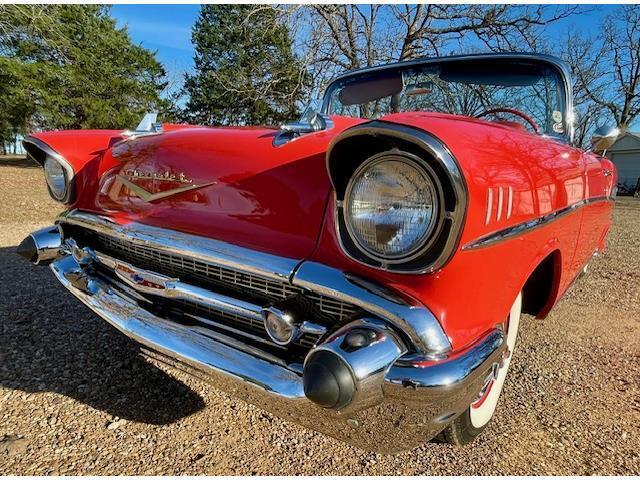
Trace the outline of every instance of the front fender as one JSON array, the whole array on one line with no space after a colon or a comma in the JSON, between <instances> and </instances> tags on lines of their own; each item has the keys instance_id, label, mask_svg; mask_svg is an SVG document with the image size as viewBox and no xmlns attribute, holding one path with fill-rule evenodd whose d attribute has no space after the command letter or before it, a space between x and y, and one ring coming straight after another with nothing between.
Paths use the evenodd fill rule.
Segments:
<instances>
[{"instance_id":1,"label":"front fender","mask_svg":"<svg viewBox=\"0 0 640 480\"><path fill-rule=\"evenodd\" d=\"M100 130L78 131L71 131L45 132L28 135L23 141L23 145L29 157L43 167L47 156L53 156L63 165L71 182L71 190L73 194L69 196L64 203L71 206L79 202L84 192L91 189L85 188L93 185L104 171L114 165L101 165L101 160L105 151L115 143L123 139L120 130Z\"/></svg>"},{"instance_id":2,"label":"front fender","mask_svg":"<svg viewBox=\"0 0 640 480\"><path fill-rule=\"evenodd\" d=\"M393 114L380 120L419 129L436 137L449 149L457 161L467 186L468 200L464 225L456 249L448 263L435 271L411 275L370 267L349 257L342 247L336 224L336 198L329 203L324 227L313 260L371 279L397 290L427 306L441 323L455 350L468 346L483 334L504 321L518 293L539 263L553 251L560 252L559 278L554 280L552 300L556 299L570 282L574 269L572 263L580 229L581 217L580 209L566 209L584 198L584 171L581 152L565 144L508 127L459 116L422 113ZM550 217L564 209L568 213L552 222L542 224L537 228L518 228L527 225L537 226L537 219ZM331 158L330 169L352 160L343 154L342 158ZM375 143L369 138L361 138L362 150ZM501 233L512 229L519 233L503 238Z\"/></svg>"}]
</instances>

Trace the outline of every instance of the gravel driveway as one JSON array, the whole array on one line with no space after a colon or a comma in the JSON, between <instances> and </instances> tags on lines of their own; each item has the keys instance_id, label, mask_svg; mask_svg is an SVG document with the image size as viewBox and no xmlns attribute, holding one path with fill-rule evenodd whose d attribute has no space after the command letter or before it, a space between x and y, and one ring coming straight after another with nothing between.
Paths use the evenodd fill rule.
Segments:
<instances>
[{"instance_id":1,"label":"gravel driveway","mask_svg":"<svg viewBox=\"0 0 640 480\"><path fill-rule=\"evenodd\" d=\"M592 263L590 270L544 322L525 316L511 370L493 423L473 445L461 449L433 442L406 453L392 456L368 453L279 419L181 373L165 371L139 357L130 342L78 303L56 282L48 269L32 267L14 253L15 247L31 230L49 224L61 208L47 196L40 170L20 161L0 160L0 405L0 474L403 474L412 475L435 474L640 474L640 200L619 199L615 212L615 222L606 254Z\"/></svg>"}]
</instances>

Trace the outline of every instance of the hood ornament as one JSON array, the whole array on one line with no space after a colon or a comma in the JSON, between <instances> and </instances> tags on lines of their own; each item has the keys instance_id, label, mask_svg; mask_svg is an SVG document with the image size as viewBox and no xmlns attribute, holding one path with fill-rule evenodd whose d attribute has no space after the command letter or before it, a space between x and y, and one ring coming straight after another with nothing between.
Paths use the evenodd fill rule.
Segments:
<instances>
[{"instance_id":1,"label":"hood ornament","mask_svg":"<svg viewBox=\"0 0 640 480\"><path fill-rule=\"evenodd\" d=\"M212 185L218 182L214 181L200 184L194 184L192 179L187 177L184 172L174 173L167 171L152 172L133 169L127 169L121 174L116 175L116 180L126 187L134 194L147 202L152 202L178 194ZM159 191L150 191L135 183L135 179L151 181L151 186L157 185L157 182L167 182L182 185L176 188L162 189Z\"/></svg>"},{"instance_id":2,"label":"hood ornament","mask_svg":"<svg viewBox=\"0 0 640 480\"><path fill-rule=\"evenodd\" d=\"M128 130L121 132L121 135L125 137L125 139L131 139L136 138L142 136L153 135L163 133L163 129L162 124L157 122L157 113L147 113L142 119L137 126L134 131Z\"/></svg>"}]
</instances>

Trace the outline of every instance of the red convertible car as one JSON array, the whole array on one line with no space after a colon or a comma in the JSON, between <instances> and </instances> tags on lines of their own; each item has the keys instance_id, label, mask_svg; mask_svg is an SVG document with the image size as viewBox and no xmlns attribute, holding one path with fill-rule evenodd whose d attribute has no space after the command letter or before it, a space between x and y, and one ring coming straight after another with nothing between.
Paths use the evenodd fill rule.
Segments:
<instances>
[{"instance_id":1,"label":"red convertible car","mask_svg":"<svg viewBox=\"0 0 640 480\"><path fill-rule=\"evenodd\" d=\"M572 85L567 66L553 57L528 54L501 54L423 59L348 72L329 83L320 108L281 128L253 127L212 128L158 123L148 114L135 131L68 131L36 133L23 140L28 155L42 166L50 194L67 208L51 226L30 234L17 249L34 264L49 264L57 280L99 316L140 344L143 354L189 372L272 412L365 449L387 452L409 449L437 436L454 444L468 443L483 430L493 415L513 356L521 313L544 318L596 253L603 251L610 224L617 176L612 162L592 152L604 149L615 140L616 130L600 128L593 139L594 151L585 152L573 145Z\"/></svg>"}]
</instances>

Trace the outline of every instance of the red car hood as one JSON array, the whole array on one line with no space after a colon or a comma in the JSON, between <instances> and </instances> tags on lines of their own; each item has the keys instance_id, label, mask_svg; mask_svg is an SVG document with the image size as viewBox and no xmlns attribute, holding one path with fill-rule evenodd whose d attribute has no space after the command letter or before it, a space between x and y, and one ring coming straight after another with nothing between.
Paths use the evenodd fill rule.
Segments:
<instances>
[{"instance_id":1,"label":"red car hood","mask_svg":"<svg viewBox=\"0 0 640 480\"><path fill-rule=\"evenodd\" d=\"M299 259L309 256L313 251L322 222L330 187L325 161L326 148L332 138L346 128L360 122L350 119L338 119L333 129L306 135L279 147L272 146L276 130L264 128L187 128L125 141L105 151L102 161L102 174L97 194L91 196L93 205L87 205L89 198L79 199L77 207L107 213L124 222L134 221L208 237L282 256Z\"/></svg>"}]
</instances>

